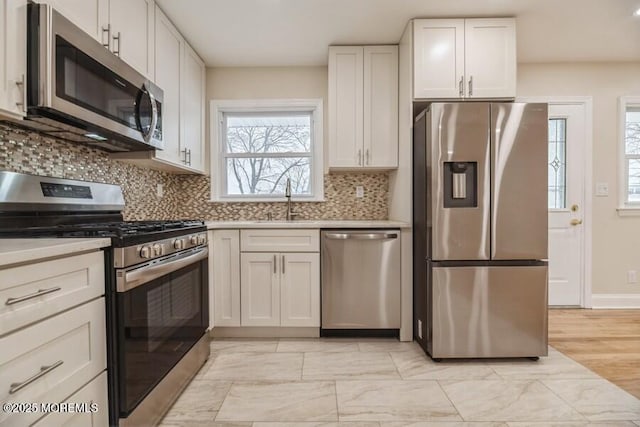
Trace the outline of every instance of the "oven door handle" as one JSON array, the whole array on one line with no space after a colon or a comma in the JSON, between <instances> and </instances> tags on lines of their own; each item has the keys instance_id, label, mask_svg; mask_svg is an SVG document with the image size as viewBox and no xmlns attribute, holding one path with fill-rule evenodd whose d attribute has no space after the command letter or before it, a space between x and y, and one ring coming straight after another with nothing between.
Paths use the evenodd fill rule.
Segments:
<instances>
[{"instance_id":1,"label":"oven door handle","mask_svg":"<svg viewBox=\"0 0 640 427\"><path fill-rule=\"evenodd\" d=\"M208 247L203 248L187 256L176 259L168 262L135 269L128 271L122 271L117 273L117 292L125 292L152 280L187 266L195 262L208 258Z\"/></svg>"}]
</instances>

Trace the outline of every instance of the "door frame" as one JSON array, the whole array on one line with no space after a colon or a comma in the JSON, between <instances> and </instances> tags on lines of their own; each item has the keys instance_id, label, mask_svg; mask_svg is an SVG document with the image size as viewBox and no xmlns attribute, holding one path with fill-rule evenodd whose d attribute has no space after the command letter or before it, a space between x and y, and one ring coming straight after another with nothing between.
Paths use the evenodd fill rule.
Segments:
<instances>
[{"instance_id":1,"label":"door frame","mask_svg":"<svg viewBox=\"0 0 640 427\"><path fill-rule=\"evenodd\" d=\"M582 282L581 305L582 308L592 308L592 274L591 270L592 260L592 207L593 201L591 195L592 188L593 136L593 98L590 96L524 96L516 98L516 102L544 102L550 105L578 105L583 107L585 111L585 139L583 148L584 150L584 178L583 197L584 203L583 218L584 230L583 251L580 257Z\"/></svg>"}]
</instances>

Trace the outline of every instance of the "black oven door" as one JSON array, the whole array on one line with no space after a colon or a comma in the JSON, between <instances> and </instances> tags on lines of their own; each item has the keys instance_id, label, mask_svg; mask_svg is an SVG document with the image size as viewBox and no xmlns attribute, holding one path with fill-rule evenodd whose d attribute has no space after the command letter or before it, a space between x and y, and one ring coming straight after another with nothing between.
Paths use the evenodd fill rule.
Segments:
<instances>
[{"instance_id":1,"label":"black oven door","mask_svg":"<svg viewBox=\"0 0 640 427\"><path fill-rule=\"evenodd\" d=\"M144 398L164 377L199 339L204 335L208 326L208 269L207 258L203 258L162 276L157 277L124 292L117 292L118 332L118 388L120 417L127 417Z\"/></svg>"}]
</instances>

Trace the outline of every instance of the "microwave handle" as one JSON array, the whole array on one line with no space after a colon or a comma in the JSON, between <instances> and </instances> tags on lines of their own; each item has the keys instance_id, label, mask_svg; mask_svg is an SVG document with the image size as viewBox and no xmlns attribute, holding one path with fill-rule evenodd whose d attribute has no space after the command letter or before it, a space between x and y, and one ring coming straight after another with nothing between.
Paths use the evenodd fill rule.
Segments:
<instances>
[{"instance_id":1,"label":"microwave handle","mask_svg":"<svg viewBox=\"0 0 640 427\"><path fill-rule=\"evenodd\" d=\"M148 133L145 137L145 142L149 143L151 139L152 139L156 129L158 118L158 111L155 97L151 91L147 90L147 92L149 95L152 107L152 120L150 128Z\"/></svg>"},{"instance_id":2,"label":"microwave handle","mask_svg":"<svg viewBox=\"0 0 640 427\"><path fill-rule=\"evenodd\" d=\"M141 124L140 117L140 101L138 104L136 111L136 120L139 124L143 139L146 143L150 142L153 136L155 129L157 125L158 113L156 101L154 96L148 88L144 85L141 90L142 93L139 95L140 100L144 94L148 94L150 101L152 110L152 114L151 123L149 128L147 132L145 132Z\"/></svg>"}]
</instances>

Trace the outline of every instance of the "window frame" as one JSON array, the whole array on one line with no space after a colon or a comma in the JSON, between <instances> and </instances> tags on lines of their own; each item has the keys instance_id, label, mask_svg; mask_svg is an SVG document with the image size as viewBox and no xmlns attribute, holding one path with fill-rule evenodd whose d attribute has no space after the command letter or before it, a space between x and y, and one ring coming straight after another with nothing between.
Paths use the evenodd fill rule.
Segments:
<instances>
[{"instance_id":1,"label":"window frame","mask_svg":"<svg viewBox=\"0 0 640 427\"><path fill-rule=\"evenodd\" d=\"M290 112L295 113L306 112L311 113L311 160L310 164L311 172L311 195L294 195L291 199L297 202L319 202L324 201L324 190L323 186L324 176L323 149L324 144L323 131L323 99L252 99L230 100L212 100L210 104L211 144L210 164L211 190L210 200L214 202L285 202L284 196L262 195L226 195L226 166L225 162L228 157L224 155L224 140L223 132L225 131L224 118L224 113L256 113L275 113Z\"/></svg>"},{"instance_id":2,"label":"window frame","mask_svg":"<svg viewBox=\"0 0 640 427\"><path fill-rule=\"evenodd\" d=\"M640 159L640 155L626 155L626 115L627 107L640 107L640 96L620 96L618 106L618 162L619 176L618 183L619 193L618 191L619 204L618 211L620 215L640 215L640 202L628 202L628 182L629 178L628 165L628 159Z\"/></svg>"}]
</instances>

